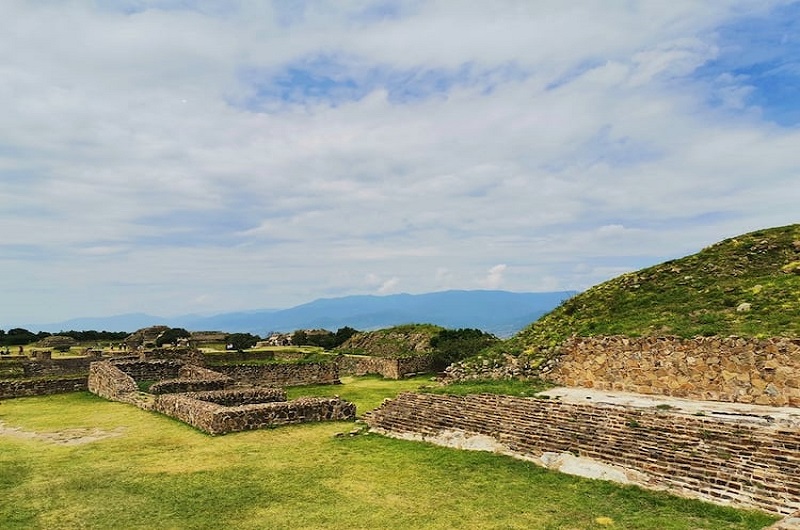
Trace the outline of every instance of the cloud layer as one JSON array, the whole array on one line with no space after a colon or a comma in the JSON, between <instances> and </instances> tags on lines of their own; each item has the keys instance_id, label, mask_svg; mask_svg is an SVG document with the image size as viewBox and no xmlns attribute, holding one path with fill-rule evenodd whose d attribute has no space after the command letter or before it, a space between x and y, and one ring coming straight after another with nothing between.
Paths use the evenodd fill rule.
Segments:
<instances>
[{"instance_id":1,"label":"cloud layer","mask_svg":"<svg viewBox=\"0 0 800 530\"><path fill-rule=\"evenodd\" d=\"M724 237L759 228L796 222L800 185L800 98L789 98L799 79L798 2L723 0L705 6L694 2L495 2L479 7L453 1L247 2L142 0L34 2L7 0L0 24L0 236L0 289L4 295L0 324L141 311L165 315L293 305L323 296L499 287L521 291L582 289L617 274L691 252Z\"/></svg>"}]
</instances>

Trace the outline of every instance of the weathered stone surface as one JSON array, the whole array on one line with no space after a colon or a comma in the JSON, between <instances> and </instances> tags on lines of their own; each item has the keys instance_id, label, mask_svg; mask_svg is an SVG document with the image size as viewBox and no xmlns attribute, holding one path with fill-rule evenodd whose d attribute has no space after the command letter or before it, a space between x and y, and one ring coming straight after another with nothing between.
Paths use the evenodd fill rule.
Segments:
<instances>
[{"instance_id":1,"label":"weathered stone surface","mask_svg":"<svg viewBox=\"0 0 800 530\"><path fill-rule=\"evenodd\" d=\"M799 511L783 519L768 527L764 530L800 530L800 511Z\"/></svg>"},{"instance_id":2,"label":"weathered stone surface","mask_svg":"<svg viewBox=\"0 0 800 530\"><path fill-rule=\"evenodd\" d=\"M260 386L292 386L314 384L340 384L339 367L335 362L328 363L299 363L252 365L237 365L215 366L214 370L242 383Z\"/></svg>"},{"instance_id":3,"label":"weathered stone surface","mask_svg":"<svg viewBox=\"0 0 800 530\"><path fill-rule=\"evenodd\" d=\"M185 422L209 434L218 435L238 431L249 430L296 423L335 420L355 420L355 405L338 397L328 398L302 398L288 402L284 401L286 395L272 389L251 390L244 391L231 390L219 392L158 395L155 404L155 410Z\"/></svg>"},{"instance_id":4,"label":"weathered stone surface","mask_svg":"<svg viewBox=\"0 0 800 530\"><path fill-rule=\"evenodd\" d=\"M611 467L599 469L600 476L613 479L620 472L630 481L646 487L661 489L717 503L764 510L786 516L800 509L800 431L795 423L779 420L743 421L725 417L687 415L655 408L646 409L596 403L570 403L551 400L492 395L451 396L405 393L364 415L364 419L372 429L392 436L424 440L439 443L456 440L461 446L500 452L568 470L570 465L557 465L558 455L568 453L579 459L590 459Z\"/></svg>"},{"instance_id":5,"label":"weathered stone surface","mask_svg":"<svg viewBox=\"0 0 800 530\"><path fill-rule=\"evenodd\" d=\"M566 342L561 348L561 355L555 362L542 372L543 376L565 386L578 386L683 397L779 406L800 406L800 385L797 378L800 373L800 339L779 338L759 339L704 337L685 339L670 337L654 338L602 337L576 338Z\"/></svg>"},{"instance_id":6,"label":"weathered stone surface","mask_svg":"<svg viewBox=\"0 0 800 530\"><path fill-rule=\"evenodd\" d=\"M66 378L22 379L0 380L0 399L54 394L71 392L84 391L88 389L88 377L84 375Z\"/></svg>"},{"instance_id":7,"label":"weathered stone surface","mask_svg":"<svg viewBox=\"0 0 800 530\"><path fill-rule=\"evenodd\" d=\"M376 374L389 379L400 379L410 374L432 371L435 364L434 356L426 355L417 355L396 358L352 355L341 355L338 359L339 371L344 374L360 376L370 374Z\"/></svg>"},{"instance_id":8,"label":"weathered stone surface","mask_svg":"<svg viewBox=\"0 0 800 530\"><path fill-rule=\"evenodd\" d=\"M355 418L355 405L339 398L303 398L286 403L285 391L273 388L245 388L229 389L224 387L234 384L234 380L223 374L201 367L172 360L148 361L95 362L90 366L89 391L106 398L131 404L146 410L154 410L178 419L210 434L217 434L311 421L338 420L351 420ZM151 393L138 391L137 380L156 380L150 387ZM307 365L284 365L299 368Z\"/></svg>"}]
</instances>

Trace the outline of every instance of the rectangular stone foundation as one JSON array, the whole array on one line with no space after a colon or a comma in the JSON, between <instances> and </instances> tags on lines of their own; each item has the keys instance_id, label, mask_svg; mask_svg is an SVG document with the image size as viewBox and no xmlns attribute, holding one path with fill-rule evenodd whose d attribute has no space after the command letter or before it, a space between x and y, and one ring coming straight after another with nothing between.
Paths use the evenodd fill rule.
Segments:
<instances>
[{"instance_id":1,"label":"rectangular stone foundation","mask_svg":"<svg viewBox=\"0 0 800 530\"><path fill-rule=\"evenodd\" d=\"M175 418L209 434L218 435L239 431L258 429L289 424L333 420L355 420L355 405L337 397L329 398L303 398L286 402L283 391L272 389L250 389L161 395L156 397L154 410Z\"/></svg>"}]
</instances>

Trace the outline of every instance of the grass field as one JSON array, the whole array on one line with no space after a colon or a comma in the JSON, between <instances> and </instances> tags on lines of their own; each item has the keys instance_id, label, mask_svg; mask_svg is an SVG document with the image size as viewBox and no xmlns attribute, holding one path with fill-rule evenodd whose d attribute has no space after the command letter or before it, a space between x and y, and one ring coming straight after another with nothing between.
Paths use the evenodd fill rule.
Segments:
<instances>
[{"instance_id":1,"label":"grass field","mask_svg":"<svg viewBox=\"0 0 800 530\"><path fill-rule=\"evenodd\" d=\"M333 434L354 429L353 423L310 424L211 437L164 416L105 400L85 393L0 401L0 529L153 529L367 529L648 529L759 529L775 519L759 513L738 511L643 490L557 474L522 461L487 453L465 452L367 434L337 437ZM336 393L357 403L360 413L379 404L384 398L429 382L423 378L401 381L362 378L345 380L345 385L291 390L292 395Z\"/></svg>"}]
</instances>

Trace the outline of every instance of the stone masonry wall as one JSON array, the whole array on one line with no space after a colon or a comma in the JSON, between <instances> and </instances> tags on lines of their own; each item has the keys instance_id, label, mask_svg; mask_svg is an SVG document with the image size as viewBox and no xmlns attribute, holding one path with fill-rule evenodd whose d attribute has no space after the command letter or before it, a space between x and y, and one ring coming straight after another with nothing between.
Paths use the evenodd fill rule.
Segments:
<instances>
[{"instance_id":1,"label":"stone masonry wall","mask_svg":"<svg viewBox=\"0 0 800 530\"><path fill-rule=\"evenodd\" d=\"M181 365L178 369L178 377L175 379L169 379L158 381L150 386L149 392L153 394L159 394L185 392L202 391L222 390L233 384L233 380L229 377L214 371L194 365Z\"/></svg>"},{"instance_id":2,"label":"stone masonry wall","mask_svg":"<svg viewBox=\"0 0 800 530\"><path fill-rule=\"evenodd\" d=\"M302 398L292 401L252 403L233 406L226 406L207 399L235 402L237 398L234 394L227 400L216 393L191 393L187 394L167 394L156 397L155 410L185 422L209 434L218 435L236 431L249 430L296 423L337 420L351 420L355 418L355 405L337 397L329 398Z\"/></svg>"},{"instance_id":3,"label":"stone masonry wall","mask_svg":"<svg viewBox=\"0 0 800 530\"><path fill-rule=\"evenodd\" d=\"M550 371L544 371L543 376L565 386L574 386L691 398L704 400L736 402L778 406L800 406L800 339L775 338L759 339L700 337L692 339L643 337L645 338L613 337L572 338L561 347L562 354Z\"/></svg>"},{"instance_id":4,"label":"stone masonry wall","mask_svg":"<svg viewBox=\"0 0 800 530\"><path fill-rule=\"evenodd\" d=\"M179 360L137 360L133 361L128 361L114 362L114 366L128 375L136 381L159 380L176 379L180 377L179 372L184 363Z\"/></svg>"},{"instance_id":5,"label":"stone masonry wall","mask_svg":"<svg viewBox=\"0 0 800 530\"><path fill-rule=\"evenodd\" d=\"M228 363L243 362L255 360L270 360L275 358L275 353L271 351L261 352L248 352L228 351L223 353L221 352L208 353L204 354L204 361L210 363Z\"/></svg>"},{"instance_id":6,"label":"stone masonry wall","mask_svg":"<svg viewBox=\"0 0 800 530\"><path fill-rule=\"evenodd\" d=\"M615 405L563 403L553 400L492 395L448 396L404 393L364 416L372 429L392 436L426 440L447 445L455 439L483 438L496 441L490 449L544 463L548 455L569 453L629 470L643 478L637 482L646 487L667 488L672 492L715 502L788 515L800 509L800 431L795 425L694 416L655 409L637 409Z\"/></svg>"},{"instance_id":7,"label":"stone masonry wall","mask_svg":"<svg viewBox=\"0 0 800 530\"><path fill-rule=\"evenodd\" d=\"M90 371L88 381L88 390L97 395L112 400L128 402L127 395L137 392L138 388L134 379L114 364L108 361L98 361L90 364Z\"/></svg>"},{"instance_id":8,"label":"stone masonry wall","mask_svg":"<svg viewBox=\"0 0 800 530\"><path fill-rule=\"evenodd\" d=\"M24 370L24 377L36 377L56 375L85 374L88 372L89 366L93 361L97 360L96 357L76 357L78 358L27 360L23 364Z\"/></svg>"},{"instance_id":9,"label":"stone masonry wall","mask_svg":"<svg viewBox=\"0 0 800 530\"><path fill-rule=\"evenodd\" d=\"M338 364L334 363L273 363L275 364L252 365L230 365L212 366L213 370L228 376L237 381L242 383L260 386L292 386L316 384L340 384Z\"/></svg>"},{"instance_id":10,"label":"stone masonry wall","mask_svg":"<svg viewBox=\"0 0 800 530\"><path fill-rule=\"evenodd\" d=\"M87 376L72 377L32 379L6 380L0 380L0 399L54 394L71 392L84 391L88 389L87 380Z\"/></svg>"},{"instance_id":11,"label":"stone masonry wall","mask_svg":"<svg viewBox=\"0 0 800 530\"><path fill-rule=\"evenodd\" d=\"M431 356L420 355L401 358L372 357L352 355L341 355L338 362L342 373L359 376L370 374L376 374L388 379L401 379L407 374L433 371L434 361Z\"/></svg>"}]
</instances>

